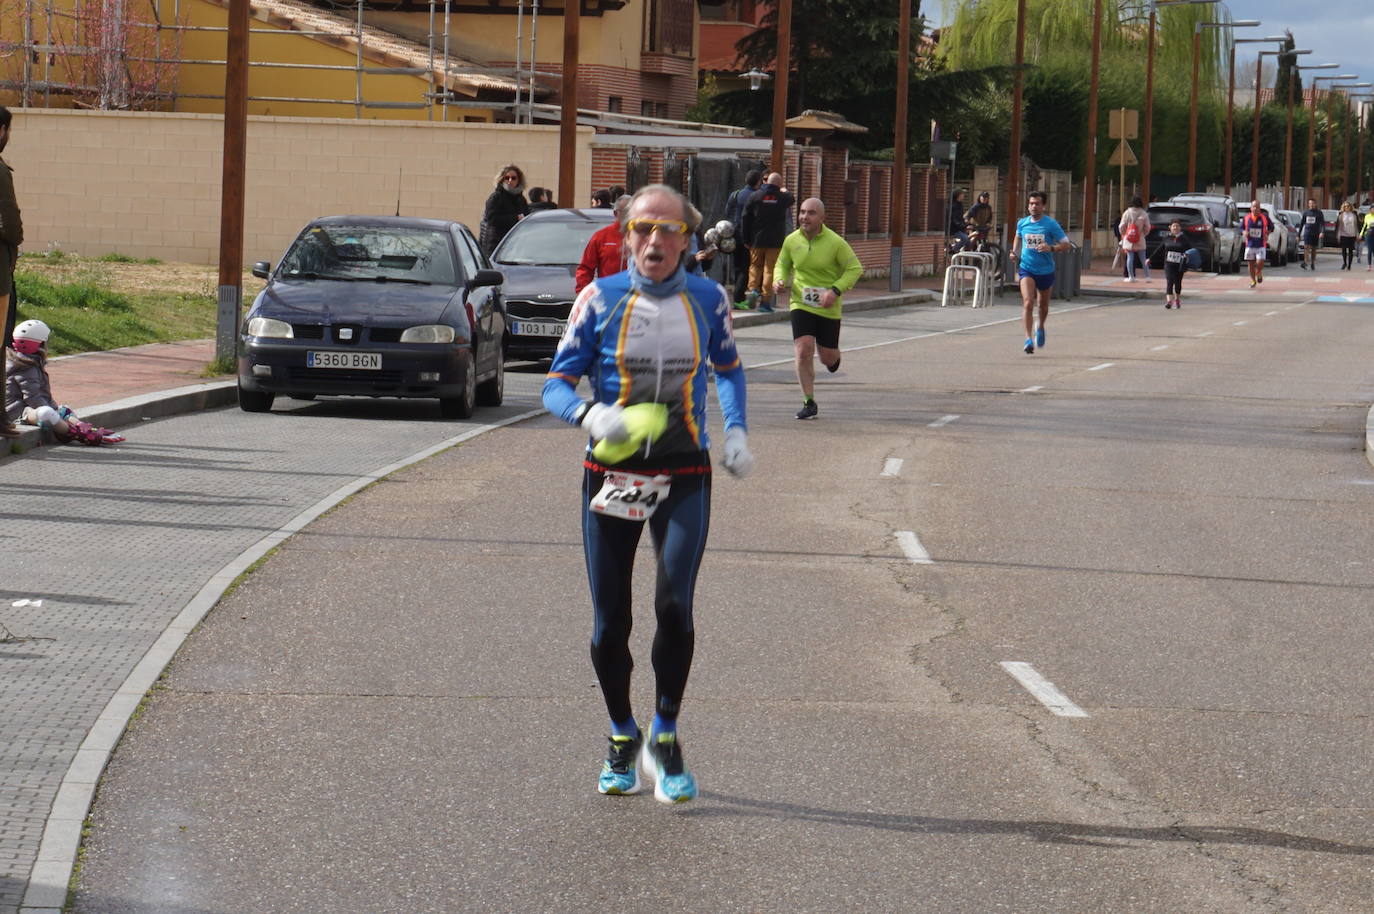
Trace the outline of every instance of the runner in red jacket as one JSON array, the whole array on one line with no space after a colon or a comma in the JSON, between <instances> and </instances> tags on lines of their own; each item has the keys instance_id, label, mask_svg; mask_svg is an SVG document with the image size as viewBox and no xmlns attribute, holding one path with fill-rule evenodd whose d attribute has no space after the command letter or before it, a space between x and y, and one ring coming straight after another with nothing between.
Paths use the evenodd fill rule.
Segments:
<instances>
[{"instance_id":1,"label":"runner in red jacket","mask_svg":"<svg viewBox=\"0 0 1374 914\"><path fill-rule=\"evenodd\" d=\"M625 269L624 236L622 222L625 210L632 197L623 194L614 205L615 221L593 234L584 250L581 260L575 272L575 294L580 293L582 289L596 279L612 275Z\"/></svg>"}]
</instances>

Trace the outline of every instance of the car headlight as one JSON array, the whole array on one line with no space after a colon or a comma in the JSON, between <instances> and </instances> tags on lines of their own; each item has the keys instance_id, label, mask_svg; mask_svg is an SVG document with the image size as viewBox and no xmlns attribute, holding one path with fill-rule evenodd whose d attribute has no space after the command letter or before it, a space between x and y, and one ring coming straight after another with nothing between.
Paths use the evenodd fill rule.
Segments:
<instances>
[{"instance_id":1,"label":"car headlight","mask_svg":"<svg viewBox=\"0 0 1374 914\"><path fill-rule=\"evenodd\" d=\"M403 332L400 338L400 343L452 343L455 338L455 333L452 327L445 325L421 325L408 328Z\"/></svg>"},{"instance_id":2,"label":"car headlight","mask_svg":"<svg viewBox=\"0 0 1374 914\"><path fill-rule=\"evenodd\" d=\"M290 339L294 337L293 328L288 322L262 317L256 317L249 320L247 327L247 331L250 336L265 338L273 338Z\"/></svg>"}]
</instances>

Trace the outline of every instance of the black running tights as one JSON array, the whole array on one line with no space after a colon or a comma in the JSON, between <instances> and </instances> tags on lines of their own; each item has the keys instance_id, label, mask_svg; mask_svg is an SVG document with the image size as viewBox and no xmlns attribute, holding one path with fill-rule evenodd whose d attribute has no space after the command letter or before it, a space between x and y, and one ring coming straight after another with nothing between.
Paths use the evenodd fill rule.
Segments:
<instances>
[{"instance_id":1,"label":"black running tights","mask_svg":"<svg viewBox=\"0 0 1374 914\"><path fill-rule=\"evenodd\" d=\"M590 652L611 720L620 723L631 718L630 684L633 661L628 643L632 627L632 574L636 550L645 522L650 528L657 564L655 608L657 626L652 647L652 662L656 680L656 711L666 719L676 719L684 693L694 652L693 598L696 579L709 530L710 474L674 476L669 494L647 522L629 521L592 512L587 505L602 486L605 474L586 468L583 489L583 523L584 547L595 617Z\"/></svg>"}]
</instances>

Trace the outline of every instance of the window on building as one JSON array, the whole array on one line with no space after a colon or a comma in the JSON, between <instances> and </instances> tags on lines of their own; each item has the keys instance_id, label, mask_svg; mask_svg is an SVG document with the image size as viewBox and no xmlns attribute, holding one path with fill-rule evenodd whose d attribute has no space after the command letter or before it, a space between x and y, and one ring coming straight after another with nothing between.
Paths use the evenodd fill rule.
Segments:
<instances>
[{"instance_id":1,"label":"window on building","mask_svg":"<svg viewBox=\"0 0 1374 914\"><path fill-rule=\"evenodd\" d=\"M646 51L690 56L693 51L696 0L649 0L644 47Z\"/></svg>"},{"instance_id":2,"label":"window on building","mask_svg":"<svg viewBox=\"0 0 1374 914\"><path fill-rule=\"evenodd\" d=\"M641 116L648 117L655 117L655 103L648 100L641 101Z\"/></svg>"},{"instance_id":3,"label":"window on building","mask_svg":"<svg viewBox=\"0 0 1374 914\"><path fill-rule=\"evenodd\" d=\"M623 97L617 96L608 96L606 110L610 113L621 113L623 109Z\"/></svg>"}]
</instances>

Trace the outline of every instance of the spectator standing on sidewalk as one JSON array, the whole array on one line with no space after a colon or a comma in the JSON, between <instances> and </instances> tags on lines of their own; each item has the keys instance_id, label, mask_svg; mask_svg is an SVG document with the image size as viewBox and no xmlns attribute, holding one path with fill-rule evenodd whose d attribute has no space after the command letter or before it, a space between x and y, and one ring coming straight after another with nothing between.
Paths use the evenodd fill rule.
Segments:
<instances>
[{"instance_id":1,"label":"spectator standing on sidewalk","mask_svg":"<svg viewBox=\"0 0 1374 914\"><path fill-rule=\"evenodd\" d=\"M551 199L551 192L548 188L540 187L531 187L528 192L529 202L529 210L532 212L557 208L557 204Z\"/></svg>"},{"instance_id":2,"label":"spectator standing on sidewalk","mask_svg":"<svg viewBox=\"0 0 1374 914\"><path fill-rule=\"evenodd\" d=\"M51 429L61 443L74 442L94 446L121 442L125 439L109 429L95 427L83 421L69 408L54 401L46 368L46 346L51 330L43 321L27 320L15 327L12 342L14 351L9 356L11 365L6 377L5 413L7 422L22 421L27 424Z\"/></svg>"},{"instance_id":3,"label":"spectator standing on sidewalk","mask_svg":"<svg viewBox=\"0 0 1374 914\"><path fill-rule=\"evenodd\" d=\"M1303 248L1303 259L1300 265L1303 269L1315 270L1317 252L1321 244L1325 227L1325 217L1323 211L1317 207L1315 199L1308 199L1308 207L1301 216L1301 240Z\"/></svg>"},{"instance_id":4,"label":"spectator standing on sidewalk","mask_svg":"<svg viewBox=\"0 0 1374 914\"><path fill-rule=\"evenodd\" d=\"M846 240L824 225L825 209L820 198L809 198L802 203L800 214L801 227L785 239L776 264L774 292L781 294L791 285L789 316L792 327L796 375L804 397L803 405L796 415L799 420L815 419L819 411L814 398L815 358L818 353L828 372L835 373L842 363L839 342L843 294L853 288L862 274L862 264Z\"/></svg>"},{"instance_id":5,"label":"spectator standing on sidewalk","mask_svg":"<svg viewBox=\"0 0 1374 914\"><path fill-rule=\"evenodd\" d=\"M3 341L8 341L11 337L16 320L17 297L14 286L14 276L19 248L23 241L23 229L10 166L0 158L0 303L5 309ZM0 153L6 147L12 131L12 114L6 107L0 106ZM6 417L0 424L0 436L12 437L17 433L13 426L13 420ZM6 375L7 344L0 348L0 376Z\"/></svg>"},{"instance_id":6,"label":"spectator standing on sidewalk","mask_svg":"<svg viewBox=\"0 0 1374 914\"><path fill-rule=\"evenodd\" d=\"M1144 254L1147 248L1146 240L1149 230L1149 219L1142 200L1138 195L1123 212L1118 226L1121 238L1120 244L1126 260L1127 282L1136 282L1135 274L1137 257L1144 266L1145 278L1149 279L1149 266Z\"/></svg>"},{"instance_id":7,"label":"spectator standing on sidewalk","mask_svg":"<svg viewBox=\"0 0 1374 914\"><path fill-rule=\"evenodd\" d=\"M1370 271L1374 266L1374 208L1371 208L1364 217L1361 230L1365 248L1366 270Z\"/></svg>"},{"instance_id":8,"label":"spectator standing on sidewalk","mask_svg":"<svg viewBox=\"0 0 1374 914\"><path fill-rule=\"evenodd\" d=\"M793 196L781 188L783 177L774 171L746 205L743 220L743 234L751 249L750 256L749 289L758 300L758 311L773 312L774 265L787 233L786 227L788 215L795 202Z\"/></svg>"},{"instance_id":9,"label":"spectator standing on sidewalk","mask_svg":"<svg viewBox=\"0 0 1374 914\"><path fill-rule=\"evenodd\" d=\"M745 307L749 281L750 247L743 239L742 222L744 209L762 182L763 175L761 169L754 169L747 174L744 185L731 193L727 199L724 218L735 227L735 247L732 253L732 263L734 274L732 302L738 307Z\"/></svg>"},{"instance_id":10,"label":"spectator standing on sidewalk","mask_svg":"<svg viewBox=\"0 0 1374 914\"><path fill-rule=\"evenodd\" d=\"M499 174L497 185L486 201L479 233L479 242L483 252L489 256L499 243L515 224L529 212L529 206L523 194L525 186L525 176L518 166L511 164L504 167Z\"/></svg>"},{"instance_id":11,"label":"spectator standing on sidewalk","mask_svg":"<svg viewBox=\"0 0 1374 914\"><path fill-rule=\"evenodd\" d=\"M1358 213L1350 202L1345 202L1337 215L1337 239L1341 250L1342 262L1341 269L1350 270L1356 258L1356 245L1358 240L1360 226Z\"/></svg>"}]
</instances>

